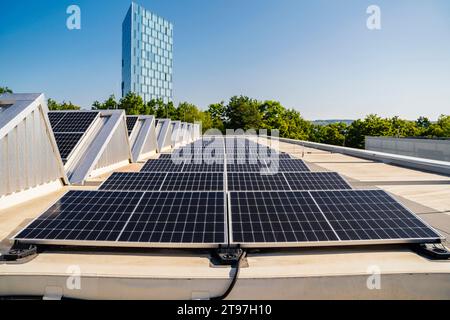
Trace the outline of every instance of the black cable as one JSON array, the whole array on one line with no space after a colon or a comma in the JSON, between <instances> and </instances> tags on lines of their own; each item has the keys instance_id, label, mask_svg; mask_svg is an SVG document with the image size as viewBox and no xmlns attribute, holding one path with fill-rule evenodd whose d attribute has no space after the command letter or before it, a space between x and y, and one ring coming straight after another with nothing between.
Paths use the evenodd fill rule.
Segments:
<instances>
[{"instance_id":1,"label":"black cable","mask_svg":"<svg viewBox=\"0 0 450 320\"><path fill-rule=\"evenodd\" d=\"M237 282L240 271L240 265L246 254L243 252L237 262L235 262L232 266L232 268L236 269L232 281L225 292L220 296L211 298L210 300L213 301L218 301L225 300L230 294L234 288Z\"/></svg>"}]
</instances>

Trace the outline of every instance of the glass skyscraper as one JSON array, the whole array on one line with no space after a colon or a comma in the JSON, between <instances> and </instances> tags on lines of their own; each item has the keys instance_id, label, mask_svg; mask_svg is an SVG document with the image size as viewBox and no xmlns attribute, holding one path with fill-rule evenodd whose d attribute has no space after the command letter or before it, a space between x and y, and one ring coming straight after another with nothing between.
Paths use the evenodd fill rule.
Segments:
<instances>
[{"instance_id":1,"label":"glass skyscraper","mask_svg":"<svg viewBox=\"0 0 450 320\"><path fill-rule=\"evenodd\" d=\"M122 96L125 96L128 92L133 92L141 96L145 102L155 99L162 99L166 102L172 101L173 95L172 79L173 57L173 25L169 22L157 16L136 3L132 3L130 8L122 24Z\"/></svg>"}]
</instances>

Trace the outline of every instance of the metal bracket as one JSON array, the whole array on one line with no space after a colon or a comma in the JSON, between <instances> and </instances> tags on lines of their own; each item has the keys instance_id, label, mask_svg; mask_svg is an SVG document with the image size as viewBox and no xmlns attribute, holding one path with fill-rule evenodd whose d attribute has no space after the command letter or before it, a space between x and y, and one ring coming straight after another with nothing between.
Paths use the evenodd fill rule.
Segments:
<instances>
[{"instance_id":1,"label":"metal bracket","mask_svg":"<svg viewBox=\"0 0 450 320\"><path fill-rule=\"evenodd\" d=\"M4 262L11 263L25 263L33 259L37 256L38 253L37 248L35 245L30 245L15 243L13 247L9 250L9 252L1 256L1 258Z\"/></svg>"},{"instance_id":2,"label":"metal bracket","mask_svg":"<svg viewBox=\"0 0 450 320\"><path fill-rule=\"evenodd\" d=\"M431 259L436 260L446 260L450 259L450 252L448 248L447 248L442 244L418 244L413 247L414 251L416 251L418 254L423 255Z\"/></svg>"}]
</instances>

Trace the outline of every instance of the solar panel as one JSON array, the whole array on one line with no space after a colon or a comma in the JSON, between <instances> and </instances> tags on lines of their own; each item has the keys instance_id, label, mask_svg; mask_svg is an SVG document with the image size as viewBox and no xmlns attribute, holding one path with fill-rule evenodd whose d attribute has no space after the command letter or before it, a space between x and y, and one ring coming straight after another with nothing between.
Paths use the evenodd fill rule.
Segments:
<instances>
[{"instance_id":1,"label":"solar panel","mask_svg":"<svg viewBox=\"0 0 450 320\"><path fill-rule=\"evenodd\" d=\"M309 172L310 170L304 162L305 161L294 159L280 159L273 161L269 159L266 163L268 167L268 169L272 172Z\"/></svg>"},{"instance_id":2,"label":"solar panel","mask_svg":"<svg viewBox=\"0 0 450 320\"><path fill-rule=\"evenodd\" d=\"M315 243L323 241L330 242L339 240L329 224L326 220L316 204L310 194L306 192L275 192L231 192L229 196L230 198L230 205L232 233L232 243L241 243L242 245L271 246L308 243Z\"/></svg>"},{"instance_id":3,"label":"solar panel","mask_svg":"<svg viewBox=\"0 0 450 320\"><path fill-rule=\"evenodd\" d=\"M59 121L55 127L52 127L54 132L63 133L84 133L91 125L98 115L98 112L66 112L64 117Z\"/></svg>"},{"instance_id":4,"label":"solar panel","mask_svg":"<svg viewBox=\"0 0 450 320\"><path fill-rule=\"evenodd\" d=\"M170 159L172 158L172 154L160 154L159 159Z\"/></svg>"},{"instance_id":5,"label":"solar panel","mask_svg":"<svg viewBox=\"0 0 450 320\"><path fill-rule=\"evenodd\" d=\"M63 119L66 114L65 112L49 112L48 115L49 120L53 130L53 128L55 128L58 123Z\"/></svg>"},{"instance_id":6,"label":"solar panel","mask_svg":"<svg viewBox=\"0 0 450 320\"><path fill-rule=\"evenodd\" d=\"M138 117L136 116L127 116L127 125L128 135L130 136L137 123L138 119Z\"/></svg>"},{"instance_id":7,"label":"solar panel","mask_svg":"<svg viewBox=\"0 0 450 320\"><path fill-rule=\"evenodd\" d=\"M54 135L61 157L62 158L64 162L66 162L71 153L83 136L83 134L81 133L55 133Z\"/></svg>"},{"instance_id":8,"label":"solar panel","mask_svg":"<svg viewBox=\"0 0 450 320\"><path fill-rule=\"evenodd\" d=\"M224 167L223 163L215 163L211 164L205 163L200 164L192 163L186 163L183 168L183 172L224 172Z\"/></svg>"},{"instance_id":9,"label":"solar panel","mask_svg":"<svg viewBox=\"0 0 450 320\"><path fill-rule=\"evenodd\" d=\"M267 171L267 167L261 163L257 164L241 163L237 161L233 162L235 163L227 163L227 171L230 172L251 172L258 173L265 172Z\"/></svg>"},{"instance_id":10,"label":"solar panel","mask_svg":"<svg viewBox=\"0 0 450 320\"><path fill-rule=\"evenodd\" d=\"M181 164L175 163L170 159L163 159L159 160L151 160L147 162L141 170L141 172L182 172L184 164Z\"/></svg>"},{"instance_id":11,"label":"solar panel","mask_svg":"<svg viewBox=\"0 0 450 320\"><path fill-rule=\"evenodd\" d=\"M310 192L326 217L342 241L385 240L397 240L401 239L406 240L423 239L436 240L440 238L438 234L423 222L415 215L395 200L384 191L380 190L356 190L352 191L324 191Z\"/></svg>"},{"instance_id":12,"label":"solar panel","mask_svg":"<svg viewBox=\"0 0 450 320\"><path fill-rule=\"evenodd\" d=\"M154 247L163 248L167 247L188 248L211 248L227 242L225 234L225 197L223 192L145 192L70 191L45 213L16 235L14 239L21 242L28 243L63 245L72 245L126 247Z\"/></svg>"},{"instance_id":13,"label":"solar panel","mask_svg":"<svg viewBox=\"0 0 450 320\"><path fill-rule=\"evenodd\" d=\"M287 173L283 173L286 179L292 191L317 190L339 190L352 189L350 185L337 173L333 172L291 172Z\"/></svg>"},{"instance_id":14,"label":"solar panel","mask_svg":"<svg viewBox=\"0 0 450 320\"><path fill-rule=\"evenodd\" d=\"M229 191L291 191L290 187L283 174L265 175L246 172L230 172L227 175L228 179L227 183Z\"/></svg>"},{"instance_id":15,"label":"solar panel","mask_svg":"<svg viewBox=\"0 0 450 320\"><path fill-rule=\"evenodd\" d=\"M143 194L134 192L106 192L84 191L70 191L42 215L35 220L14 238L18 240L49 241L63 242L61 241L116 241L127 222L133 213Z\"/></svg>"},{"instance_id":16,"label":"solar panel","mask_svg":"<svg viewBox=\"0 0 450 320\"><path fill-rule=\"evenodd\" d=\"M190 245L201 247L205 245L218 244L226 243L225 230L225 197L223 192L202 192L198 193L172 192L156 192L154 193L145 193L139 205L128 223L124 229L119 239L120 242L129 242L152 243L156 246L160 246L163 244L175 244L179 247Z\"/></svg>"},{"instance_id":17,"label":"solar panel","mask_svg":"<svg viewBox=\"0 0 450 320\"><path fill-rule=\"evenodd\" d=\"M238 243L243 247L286 247L352 245L407 243L436 243L441 242L441 236L410 211L404 207L385 192L380 190L343 190L339 191L314 191L306 192L302 191L282 192L230 192L230 206L232 243Z\"/></svg>"},{"instance_id":18,"label":"solar panel","mask_svg":"<svg viewBox=\"0 0 450 320\"><path fill-rule=\"evenodd\" d=\"M211 172L207 173L196 173L172 173L168 174L163 183L161 187L161 191L224 191L224 175L222 172L218 173Z\"/></svg>"},{"instance_id":19,"label":"solar panel","mask_svg":"<svg viewBox=\"0 0 450 320\"><path fill-rule=\"evenodd\" d=\"M100 186L99 190L120 191L159 191L166 177L166 173L151 173L143 172L137 173L131 172L133 173L115 173Z\"/></svg>"}]
</instances>

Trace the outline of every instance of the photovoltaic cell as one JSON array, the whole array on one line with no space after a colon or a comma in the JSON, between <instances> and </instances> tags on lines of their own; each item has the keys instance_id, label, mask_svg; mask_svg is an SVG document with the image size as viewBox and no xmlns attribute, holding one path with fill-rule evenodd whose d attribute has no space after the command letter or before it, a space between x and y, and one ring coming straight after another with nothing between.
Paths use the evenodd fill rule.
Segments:
<instances>
[{"instance_id":1,"label":"photovoltaic cell","mask_svg":"<svg viewBox=\"0 0 450 320\"><path fill-rule=\"evenodd\" d=\"M65 112L65 116L59 121L55 127L52 127L53 131L59 133L85 133L91 125L98 115L98 112Z\"/></svg>"},{"instance_id":2,"label":"photovoltaic cell","mask_svg":"<svg viewBox=\"0 0 450 320\"><path fill-rule=\"evenodd\" d=\"M144 172L136 173L115 173L108 179L102 184L99 190L120 191L159 191L166 177L166 173L150 173Z\"/></svg>"},{"instance_id":3,"label":"photovoltaic cell","mask_svg":"<svg viewBox=\"0 0 450 320\"><path fill-rule=\"evenodd\" d=\"M225 214L224 192L201 192L197 193L171 192L154 192L152 193L145 193L142 200L124 230L119 239L120 242L133 242L163 244L198 244L199 246L203 244L221 244L225 242Z\"/></svg>"},{"instance_id":4,"label":"photovoltaic cell","mask_svg":"<svg viewBox=\"0 0 450 320\"><path fill-rule=\"evenodd\" d=\"M385 192L381 190L354 190L352 191L319 191L311 193L324 214L342 241L374 240L419 239L439 239L439 235L416 216L404 207Z\"/></svg>"},{"instance_id":5,"label":"photovoltaic cell","mask_svg":"<svg viewBox=\"0 0 450 320\"><path fill-rule=\"evenodd\" d=\"M106 192L84 191L70 191L47 211L27 227L15 237L16 239L33 240L84 241L116 241L125 225L135 209L143 193L129 192Z\"/></svg>"},{"instance_id":6,"label":"photovoltaic cell","mask_svg":"<svg viewBox=\"0 0 450 320\"><path fill-rule=\"evenodd\" d=\"M147 162L141 170L141 172L182 172L184 164L181 164L175 163L170 159L163 159L159 160L151 160Z\"/></svg>"},{"instance_id":7,"label":"photovoltaic cell","mask_svg":"<svg viewBox=\"0 0 450 320\"><path fill-rule=\"evenodd\" d=\"M138 192L70 191L45 213L14 237L17 241L62 245L68 244L77 245L98 246L175 247L180 248L213 247L226 242L225 229L225 197L223 192Z\"/></svg>"},{"instance_id":8,"label":"photovoltaic cell","mask_svg":"<svg viewBox=\"0 0 450 320\"><path fill-rule=\"evenodd\" d=\"M64 162L66 162L68 158L84 134L80 133L73 133L75 134L69 133L55 133L54 135L61 157L62 158Z\"/></svg>"},{"instance_id":9,"label":"photovoltaic cell","mask_svg":"<svg viewBox=\"0 0 450 320\"><path fill-rule=\"evenodd\" d=\"M49 112L48 115L50 123L52 127L53 130L59 122L60 121L63 119L66 114L65 112Z\"/></svg>"},{"instance_id":10,"label":"photovoltaic cell","mask_svg":"<svg viewBox=\"0 0 450 320\"><path fill-rule=\"evenodd\" d=\"M192 173L172 173L168 174L164 182L161 187L161 191L224 191L224 175L222 172L218 173L213 172L203 173L194 172Z\"/></svg>"},{"instance_id":11,"label":"photovoltaic cell","mask_svg":"<svg viewBox=\"0 0 450 320\"><path fill-rule=\"evenodd\" d=\"M127 125L128 135L130 136L137 123L138 119L138 117L136 116L127 116Z\"/></svg>"},{"instance_id":12,"label":"photovoltaic cell","mask_svg":"<svg viewBox=\"0 0 450 320\"><path fill-rule=\"evenodd\" d=\"M283 174L265 175L258 174L245 172L230 172L227 174L228 178L228 190L231 191L291 191L290 187Z\"/></svg>"},{"instance_id":13,"label":"photovoltaic cell","mask_svg":"<svg viewBox=\"0 0 450 320\"><path fill-rule=\"evenodd\" d=\"M200 164L192 163L186 163L183 168L183 172L220 172L224 173L224 167L223 163L218 163L210 164L204 163Z\"/></svg>"},{"instance_id":14,"label":"photovoltaic cell","mask_svg":"<svg viewBox=\"0 0 450 320\"><path fill-rule=\"evenodd\" d=\"M296 244L312 242L333 241L339 240L309 193L305 192L231 192L230 195L232 230L232 242L246 244L259 244L263 245L281 243L292 244Z\"/></svg>"}]
</instances>

